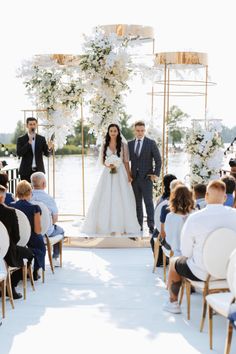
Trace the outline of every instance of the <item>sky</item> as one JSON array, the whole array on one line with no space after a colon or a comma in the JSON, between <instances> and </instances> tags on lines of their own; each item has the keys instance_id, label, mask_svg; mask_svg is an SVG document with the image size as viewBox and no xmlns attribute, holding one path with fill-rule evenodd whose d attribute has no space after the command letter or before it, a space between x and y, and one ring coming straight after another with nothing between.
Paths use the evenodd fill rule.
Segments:
<instances>
[{"instance_id":1,"label":"sky","mask_svg":"<svg viewBox=\"0 0 236 354\"><path fill-rule=\"evenodd\" d=\"M25 89L20 79L16 77L16 71L23 59L29 59L33 54L54 53L66 53L81 54L82 33L89 33L94 26L106 24L136 24L153 26L156 37L156 45L155 52L170 51L192 51L207 52L210 76L217 85L209 89L208 109L210 117L222 119L223 123L230 127L236 124L235 94L236 74L235 58L236 54L235 41L236 26L234 6L234 0L200 0L196 1L190 0L146 0L141 2L125 0L114 1L110 0L88 1L70 0L65 1L55 0L13 0L1 3L1 12L0 31L1 35L0 76L1 103L0 108L1 121L0 126L0 133L14 132L17 120L23 119L22 109L31 109L32 105L25 95ZM128 112L139 119L148 119L150 111L150 99L147 95L148 88L144 85L131 94L128 104ZM183 100L171 100L170 104L177 104L193 118L203 118L204 102L200 99L190 98ZM156 115L161 114L158 110L158 103L155 102Z\"/></svg>"}]
</instances>

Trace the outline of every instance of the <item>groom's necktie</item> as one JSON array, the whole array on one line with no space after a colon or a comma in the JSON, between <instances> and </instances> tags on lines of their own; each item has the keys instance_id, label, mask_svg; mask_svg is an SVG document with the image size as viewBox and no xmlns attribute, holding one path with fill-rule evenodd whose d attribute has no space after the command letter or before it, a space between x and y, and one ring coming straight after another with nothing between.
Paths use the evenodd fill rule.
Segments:
<instances>
[{"instance_id":1,"label":"groom's necktie","mask_svg":"<svg viewBox=\"0 0 236 354\"><path fill-rule=\"evenodd\" d=\"M135 151L135 155L138 157L139 157L140 151L141 140L138 140Z\"/></svg>"}]
</instances>

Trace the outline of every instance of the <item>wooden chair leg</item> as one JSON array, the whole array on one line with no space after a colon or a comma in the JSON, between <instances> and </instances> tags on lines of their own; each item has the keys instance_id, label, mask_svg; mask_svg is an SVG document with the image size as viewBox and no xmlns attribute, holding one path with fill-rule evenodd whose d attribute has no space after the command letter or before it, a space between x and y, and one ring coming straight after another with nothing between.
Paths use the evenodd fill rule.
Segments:
<instances>
[{"instance_id":1,"label":"wooden chair leg","mask_svg":"<svg viewBox=\"0 0 236 354\"><path fill-rule=\"evenodd\" d=\"M229 321L228 320L227 330L226 341L225 345L224 354L229 354L230 352L232 338L233 332L233 326L231 322Z\"/></svg>"},{"instance_id":2,"label":"wooden chair leg","mask_svg":"<svg viewBox=\"0 0 236 354\"><path fill-rule=\"evenodd\" d=\"M211 351L213 347L213 319L212 321L213 315L213 311L210 305L208 305L208 318L209 334L209 343Z\"/></svg>"},{"instance_id":3,"label":"wooden chair leg","mask_svg":"<svg viewBox=\"0 0 236 354\"><path fill-rule=\"evenodd\" d=\"M59 248L60 262L60 267L62 267L62 254L63 242L63 238L59 243Z\"/></svg>"},{"instance_id":4,"label":"wooden chair leg","mask_svg":"<svg viewBox=\"0 0 236 354\"><path fill-rule=\"evenodd\" d=\"M200 326L200 332L204 331L203 330L205 321L207 308L206 295L207 294L203 293L203 301L202 316Z\"/></svg>"},{"instance_id":5,"label":"wooden chair leg","mask_svg":"<svg viewBox=\"0 0 236 354\"><path fill-rule=\"evenodd\" d=\"M34 282L33 273L31 263L28 267L28 272L31 284L33 291L35 291L35 287Z\"/></svg>"},{"instance_id":6,"label":"wooden chair leg","mask_svg":"<svg viewBox=\"0 0 236 354\"><path fill-rule=\"evenodd\" d=\"M154 274L156 270L156 266L159 254L159 246L160 248L159 236L158 236L156 241L154 243L154 263L153 268L153 272Z\"/></svg>"},{"instance_id":7,"label":"wooden chair leg","mask_svg":"<svg viewBox=\"0 0 236 354\"><path fill-rule=\"evenodd\" d=\"M163 253L163 271L164 281L166 284L166 256L164 252Z\"/></svg>"},{"instance_id":8,"label":"wooden chair leg","mask_svg":"<svg viewBox=\"0 0 236 354\"><path fill-rule=\"evenodd\" d=\"M190 315L191 299L191 283L188 281L185 282L186 286L185 284L186 291L187 307L187 319L190 320Z\"/></svg>"},{"instance_id":9,"label":"wooden chair leg","mask_svg":"<svg viewBox=\"0 0 236 354\"><path fill-rule=\"evenodd\" d=\"M11 276L10 271L8 271L6 285L8 294L12 308L13 310L14 308L14 304L12 291L11 282Z\"/></svg>"},{"instance_id":10,"label":"wooden chair leg","mask_svg":"<svg viewBox=\"0 0 236 354\"><path fill-rule=\"evenodd\" d=\"M6 279L2 280L1 284L1 288L2 304L2 318L5 318L5 314L6 302L6 280L4 280Z\"/></svg>"},{"instance_id":11,"label":"wooden chair leg","mask_svg":"<svg viewBox=\"0 0 236 354\"><path fill-rule=\"evenodd\" d=\"M52 248L49 240L47 236L46 240L47 238L47 246L49 261L52 272L53 274L54 272L54 268L52 256Z\"/></svg>"},{"instance_id":12,"label":"wooden chair leg","mask_svg":"<svg viewBox=\"0 0 236 354\"><path fill-rule=\"evenodd\" d=\"M42 283L45 283L45 272L42 268Z\"/></svg>"},{"instance_id":13,"label":"wooden chair leg","mask_svg":"<svg viewBox=\"0 0 236 354\"><path fill-rule=\"evenodd\" d=\"M185 286L185 282L183 279L180 291L179 300L179 305L183 304L182 303L184 292Z\"/></svg>"},{"instance_id":14,"label":"wooden chair leg","mask_svg":"<svg viewBox=\"0 0 236 354\"><path fill-rule=\"evenodd\" d=\"M24 300L26 300L26 296L27 280L27 264L25 264L22 268L22 274L23 290L23 294Z\"/></svg>"}]
</instances>

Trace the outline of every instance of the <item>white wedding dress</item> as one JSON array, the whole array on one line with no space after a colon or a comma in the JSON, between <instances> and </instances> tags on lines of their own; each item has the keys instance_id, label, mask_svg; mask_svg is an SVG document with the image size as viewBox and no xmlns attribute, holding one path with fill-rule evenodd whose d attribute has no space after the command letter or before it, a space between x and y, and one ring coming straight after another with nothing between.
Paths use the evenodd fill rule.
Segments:
<instances>
[{"instance_id":1,"label":"white wedding dress","mask_svg":"<svg viewBox=\"0 0 236 354\"><path fill-rule=\"evenodd\" d=\"M136 206L135 199L131 183L128 183L127 173L125 167L124 162L129 162L128 145L122 143L121 154L122 163L117 169L117 173L111 174L110 169L104 166L103 170L93 197L91 202L83 225L82 226L81 232L88 235L102 234L104 236L109 236L112 234L130 234L135 236L140 236L140 226L137 219L136 212ZM106 156L110 157L113 153L108 146Z\"/></svg>"}]
</instances>

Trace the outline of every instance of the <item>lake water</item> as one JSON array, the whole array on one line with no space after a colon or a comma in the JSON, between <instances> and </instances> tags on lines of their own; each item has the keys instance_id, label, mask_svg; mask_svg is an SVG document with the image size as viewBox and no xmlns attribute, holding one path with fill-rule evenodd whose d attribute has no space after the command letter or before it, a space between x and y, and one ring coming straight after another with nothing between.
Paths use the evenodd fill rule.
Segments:
<instances>
[{"instance_id":1,"label":"lake water","mask_svg":"<svg viewBox=\"0 0 236 354\"><path fill-rule=\"evenodd\" d=\"M82 157L79 155L72 155L70 156L57 156L55 160L55 194L60 213L71 214L82 214L83 210L82 166ZM85 156L85 168L84 172L85 178L85 211L87 209L96 187L102 168L97 162L97 157L93 156ZM188 155L185 152L169 153L169 164L168 172L176 175L178 179L180 179L188 183L189 165ZM18 166L18 162L10 158L6 158L9 167ZM52 157L50 158L50 171L52 171ZM45 159L45 168L47 165L47 159ZM52 180L52 172L50 174L50 180ZM225 161L226 167L228 163ZM227 159L228 162L229 157Z\"/></svg>"}]
</instances>

